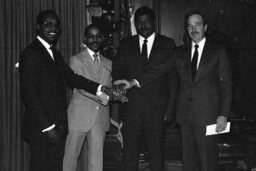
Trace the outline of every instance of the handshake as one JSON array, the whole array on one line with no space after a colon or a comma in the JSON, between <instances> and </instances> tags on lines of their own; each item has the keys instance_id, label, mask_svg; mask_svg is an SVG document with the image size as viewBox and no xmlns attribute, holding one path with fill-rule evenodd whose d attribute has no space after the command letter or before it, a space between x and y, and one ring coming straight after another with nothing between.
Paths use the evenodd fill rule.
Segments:
<instances>
[{"instance_id":1,"label":"handshake","mask_svg":"<svg viewBox=\"0 0 256 171\"><path fill-rule=\"evenodd\" d=\"M127 81L129 80L124 80L119 80L115 81L113 86L111 88L104 86L103 85L101 91L105 93L102 93L109 96L109 100L116 101L121 101L123 103L128 101L128 98L126 96L127 89L129 89L135 86L137 87L141 87L140 86L135 80Z\"/></svg>"},{"instance_id":2,"label":"handshake","mask_svg":"<svg viewBox=\"0 0 256 171\"><path fill-rule=\"evenodd\" d=\"M105 86L102 86L101 91L107 95L109 96L109 100L114 101L121 101L123 103L128 101L128 98L126 96L126 92L127 92L125 88L124 89L125 85L123 84L117 84L119 85L114 85L110 88Z\"/></svg>"}]
</instances>

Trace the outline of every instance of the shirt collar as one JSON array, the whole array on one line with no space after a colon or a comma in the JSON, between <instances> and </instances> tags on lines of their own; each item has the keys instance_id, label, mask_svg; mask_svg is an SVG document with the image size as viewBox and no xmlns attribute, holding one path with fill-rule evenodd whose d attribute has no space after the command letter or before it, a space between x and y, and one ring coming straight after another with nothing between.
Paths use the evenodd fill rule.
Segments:
<instances>
[{"instance_id":1,"label":"shirt collar","mask_svg":"<svg viewBox=\"0 0 256 171\"><path fill-rule=\"evenodd\" d=\"M147 39L148 42L153 42L156 35L156 34L154 31ZM140 35L139 36L139 41L143 43L143 42L145 38Z\"/></svg>"},{"instance_id":2,"label":"shirt collar","mask_svg":"<svg viewBox=\"0 0 256 171\"><path fill-rule=\"evenodd\" d=\"M37 36L37 38L43 45L46 49L48 49L52 46L48 43L43 39L39 36Z\"/></svg>"},{"instance_id":3,"label":"shirt collar","mask_svg":"<svg viewBox=\"0 0 256 171\"><path fill-rule=\"evenodd\" d=\"M203 48L205 44L206 40L205 36L199 43L197 43L199 46L199 48ZM192 41L192 46L194 49L194 47L196 43Z\"/></svg>"},{"instance_id":4,"label":"shirt collar","mask_svg":"<svg viewBox=\"0 0 256 171\"><path fill-rule=\"evenodd\" d=\"M87 47L87 50L89 54L92 59L93 61L94 59L93 55L96 53ZM98 60L99 58L99 52L96 52L97 56L98 54Z\"/></svg>"}]
</instances>

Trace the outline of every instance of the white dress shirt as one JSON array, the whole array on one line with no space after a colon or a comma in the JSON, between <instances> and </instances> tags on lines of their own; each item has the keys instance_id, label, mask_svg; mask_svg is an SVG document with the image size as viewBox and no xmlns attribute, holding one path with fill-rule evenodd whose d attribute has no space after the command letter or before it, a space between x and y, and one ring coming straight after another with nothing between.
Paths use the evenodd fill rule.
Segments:
<instances>
[{"instance_id":1,"label":"white dress shirt","mask_svg":"<svg viewBox=\"0 0 256 171\"><path fill-rule=\"evenodd\" d=\"M198 46L198 55L197 68L197 70L201 59L201 58L203 50L206 40L206 38L203 38L198 44L199 48ZM193 56L195 49L195 45L197 44L192 41L191 56L191 61L192 61Z\"/></svg>"},{"instance_id":2,"label":"white dress shirt","mask_svg":"<svg viewBox=\"0 0 256 171\"><path fill-rule=\"evenodd\" d=\"M53 53L51 49L50 50L51 45L49 44L39 36L37 36L37 39L41 42L48 52L54 61Z\"/></svg>"},{"instance_id":3,"label":"white dress shirt","mask_svg":"<svg viewBox=\"0 0 256 171\"><path fill-rule=\"evenodd\" d=\"M89 54L93 61L94 61L94 56L92 55L97 54L98 58L97 56L99 63L100 61L99 52L97 52L97 53L88 48L87 49L87 50Z\"/></svg>"},{"instance_id":4,"label":"white dress shirt","mask_svg":"<svg viewBox=\"0 0 256 171\"><path fill-rule=\"evenodd\" d=\"M156 34L155 32L147 38L147 50L148 58L149 58L151 50L152 50L152 48ZM140 52L142 52L142 48L145 38L139 35L139 42L140 48Z\"/></svg>"}]
</instances>

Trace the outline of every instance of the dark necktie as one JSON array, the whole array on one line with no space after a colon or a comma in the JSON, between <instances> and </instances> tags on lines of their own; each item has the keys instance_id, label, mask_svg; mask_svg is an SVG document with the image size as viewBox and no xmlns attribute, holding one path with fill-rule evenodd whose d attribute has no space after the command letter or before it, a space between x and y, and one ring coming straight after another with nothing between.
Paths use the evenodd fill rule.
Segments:
<instances>
[{"instance_id":1,"label":"dark necktie","mask_svg":"<svg viewBox=\"0 0 256 171\"><path fill-rule=\"evenodd\" d=\"M144 39L144 42L142 46L142 51L141 56L142 54L142 59L144 66L146 64L148 59L147 46L147 39Z\"/></svg>"},{"instance_id":2,"label":"dark necktie","mask_svg":"<svg viewBox=\"0 0 256 171\"><path fill-rule=\"evenodd\" d=\"M56 53L57 55L57 50L55 46L51 46L50 48L52 52L53 56L53 59L56 65L58 65L57 57Z\"/></svg>"},{"instance_id":3,"label":"dark necktie","mask_svg":"<svg viewBox=\"0 0 256 171\"><path fill-rule=\"evenodd\" d=\"M198 47L199 47L197 44L193 47L195 47L195 50L192 58L191 71L192 76L192 80L194 80L197 70L198 56Z\"/></svg>"}]
</instances>

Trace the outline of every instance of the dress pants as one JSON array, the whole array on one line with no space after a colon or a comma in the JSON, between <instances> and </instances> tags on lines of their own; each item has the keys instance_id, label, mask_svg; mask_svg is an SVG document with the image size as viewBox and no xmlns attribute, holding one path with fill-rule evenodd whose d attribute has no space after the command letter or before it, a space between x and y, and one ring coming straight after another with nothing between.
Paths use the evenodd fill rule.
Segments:
<instances>
[{"instance_id":1,"label":"dress pants","mask_svg":"<svg viewBox=\"0 0 256 171\"><path fill-rule=\"evenodd\" d=\"M78 159L77 166L77 167L76 171L88 171L88 145L86 140L83 145L82 150L80 153L80 155Z\"/></svg>"},{"instance_id":2,"label":"dress pants","mask_svg":"<svg viewBox=\"0 0 256 171\"><path fill-rule=\"evenodd\" d=\"M30 142L31 151L30 166L30 171L62 171L62 164L64 152L65 142L65 138L63 138L61 142L58 144L53 144L46 140L39 139L35 139Z\"/></svg>"},{"instance_id":3,"label":"dress pants","mask_svg":"<svg viewBox=\"0 0 256 171\"><path fill-rule=\"evenodd\" d=\"M138 164L140 149L143 137L145 137L149 152L149 157L150 171L162 171L163 169L163 145L164 147L163 140L163 122L161 121L143 121L125 120L123 123L124 148L124 170L127 171L138 171Z\"/></svg>"},{"instance_id":4,"label":"dress pants","mask_svg":"<svg viewBox=\"0 0 256 171\"><path fill-rule=\"evenodd\" d=\"M204 126L201 127L196 125L190 124L181 124L182 137L183 147L183 171L217 171L218 153L218 137L217 135L205 136L206 132L206 127Z\"/></svg>"},{"instance_id":5,"label":"dress pants","mask_svg":"<svg viewBox=\"0 0 256 171\"><path fill-rule=\"evenodd\" d=\"M92 129L87 132L71 130L69 130L69 135L68 133L65 149L65 153L63 161L63 171L76 171L77 167L77 162L83 147L85 140L87 140L88 147L86 151L88 152L87 156L89 160L84 162L88 163L88 171L102 171L103 169L103 151L105 135L105 131L97 127L93 127Z\"/></svg>"}]
</instances>

